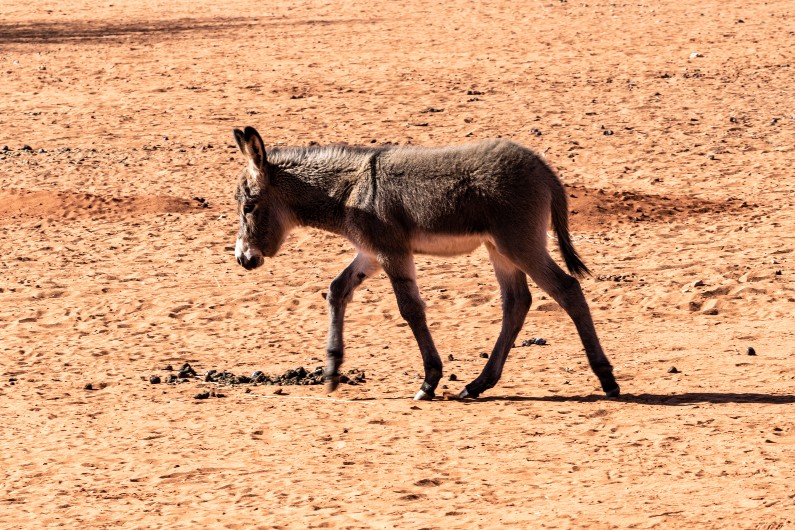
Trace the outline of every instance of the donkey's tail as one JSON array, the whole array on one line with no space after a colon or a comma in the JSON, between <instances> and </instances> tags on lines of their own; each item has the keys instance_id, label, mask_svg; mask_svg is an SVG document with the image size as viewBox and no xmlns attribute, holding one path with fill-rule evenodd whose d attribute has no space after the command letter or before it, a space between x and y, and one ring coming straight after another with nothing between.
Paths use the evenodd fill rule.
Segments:
<instances>
[{"instance_id":1,"label":"donkey's tail","mask_svg":"<svg viewBox=\"0 0 795 530\"><path fill-rule=\"evenodd\" d=\"M568 226L568 203L564 187L557 179L552 188L551 213L552 225L558 240L559 247L565 262L568 269L574 276L579 277L592 274L582 260L572 243Z\"/></svg>"}]
</instances>

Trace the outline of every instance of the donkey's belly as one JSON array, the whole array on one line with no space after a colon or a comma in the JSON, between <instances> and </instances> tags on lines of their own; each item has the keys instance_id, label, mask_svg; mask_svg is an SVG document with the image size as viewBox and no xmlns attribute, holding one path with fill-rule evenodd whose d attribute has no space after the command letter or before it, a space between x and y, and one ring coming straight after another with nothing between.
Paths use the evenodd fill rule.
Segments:
<instances>
[{"instance_id":1,"label":"donkey's belly","mask_svg":"<svg viewBox=\"0 0 795 530\"><path fill-rule=\"evenodd\" d=\"M490 237L486 234L458 235L444 234L420 234L411 239L413 253L441 256L452 256L470 253Z\"/></svg>"}]
</instances>

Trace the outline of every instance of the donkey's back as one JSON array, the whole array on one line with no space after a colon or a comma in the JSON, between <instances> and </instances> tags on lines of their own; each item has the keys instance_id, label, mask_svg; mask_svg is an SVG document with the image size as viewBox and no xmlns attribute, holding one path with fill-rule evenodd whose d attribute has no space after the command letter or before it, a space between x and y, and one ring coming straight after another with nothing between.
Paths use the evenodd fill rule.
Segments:
<instances>
[{"instance_id":1,"label":"donkey's back","mask_svg":"<svg viewBox=\"0 0 795 530\"><path fill-rule=\"evenodd\" d=\"M396 231L417 241L443 236L488 236L494 232L501 233L511 230L528 237L540 227L545 231L549 217L553 196L565 197L562 186L556 175L534 151L507 140L495 139L451 147L430 148L407 146L362 153L369 161L358 185L347 204L355 209L349 215L361 222L358 209L368 212L391 228L389 236L394 237ZM453 253L444 245L433 245L443 254ZM438 253L419 245L415 251ZM469 245L464 245L462 252L470 251Z\"/></svg>"}]
</instances>

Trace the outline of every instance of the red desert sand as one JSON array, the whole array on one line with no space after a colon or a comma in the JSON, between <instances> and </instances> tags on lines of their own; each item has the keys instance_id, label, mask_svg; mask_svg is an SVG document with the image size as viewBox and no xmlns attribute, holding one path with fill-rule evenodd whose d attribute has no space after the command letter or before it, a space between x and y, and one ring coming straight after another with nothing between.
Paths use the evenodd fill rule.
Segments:
<instances>
[{"instance_id":1,"label":"red desert sand","mask_svg":"<svg viewBox=\"0 0 795 530\"><path fill-rule=\"evenodd\" d=\"M777 529L795 526L795 324L795 174L795 50L792 46L795 12L790 1L629 2L544 0L528 2L258 2L242 1L105 2L59 1L0 5L0 472L0 526L7 528L736 528ZM234 261L238 220L233 188L246 161L234 145L232 129L255 126L268 147L317 143L451 145L492 137L509 138L538 152L567 186L573 242L594 275L581 281L601 340L623 392L620 399L606 399L589 367L573 323L550 297L531 283L533 304L498 385L476 400L451 400L483 367L502 323L499 290L485 248L456 258L417 256L417 277L445 369L437 400L411 401L421 382L422 358L383 272L366 281L347 309L345 365L353 381L329 396L322 385L250 384L229 374L278 376L301 367L311 372L325 361L328 284L355 255L348 241L316 230L299 228L264 266L248 273ZM552 256L561 263L555 240L549 240ZM187 362L199 376L177 371ZM520 345L538 336L548 344Z\"/></svg>"}]
</instances>

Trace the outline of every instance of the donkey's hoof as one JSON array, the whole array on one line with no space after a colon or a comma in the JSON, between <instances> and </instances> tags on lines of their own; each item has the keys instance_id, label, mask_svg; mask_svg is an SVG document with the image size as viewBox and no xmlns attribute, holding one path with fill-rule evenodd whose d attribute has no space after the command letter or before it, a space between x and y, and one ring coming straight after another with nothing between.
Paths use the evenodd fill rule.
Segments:
<instances>
[{"instance_id":1,"label":"donkey's hoof","mask_svg":"<svg viewBox=\"0 0 795 530\"><path fill-rule=\"evenodd\" d=\"M615 398L620 396L620 388L617 384L615 388L605 392L606 393L606 397L611 398Z\"/></svg>"},{"instance_id":2,"label":"donkey's hoof","mask_svg":"<svg viewBox=\"0 0 795 530\"><path fill-rule=\"evenodd\" d=\"M416 401L429 401L433 399L434 397L433 393L428 393L423 390L419 390L413 399Z\"/></svg>"},{"instance_id":3,"label":"donkey's hoof","mask_svg":"<svg viewBox=\"0 0 795 530\"><path fill-rule=\"evenodd\" d=\"M465 387L458 395L458 399L477 399L481 393L475 391L471 389L471 384Z\"/></svg>"},{"instance_id":4,"label":"donkey's hoof","mask_svg":"<svg viewBox=\"0 0 795 530\"><path fill-rule=\"evenodd\" d=\"M336 390L339 385L340 381L340 375L334 376L326 376L326 389L327 393L332 393Z\"/></svg>"}]
</instances>

